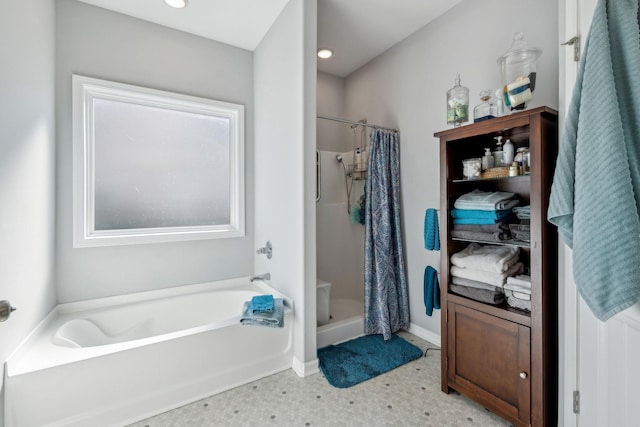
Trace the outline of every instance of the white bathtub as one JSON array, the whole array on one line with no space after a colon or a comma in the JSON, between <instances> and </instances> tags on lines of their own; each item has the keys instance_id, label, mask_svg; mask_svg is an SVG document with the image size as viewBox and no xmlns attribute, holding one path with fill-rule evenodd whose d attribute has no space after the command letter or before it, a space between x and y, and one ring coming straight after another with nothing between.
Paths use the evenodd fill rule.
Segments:
<instances>
[{"instance_id":1,"label":"white bathtub","mask_svg":"<svg viewBox=\"0 0 640 427\"><path fill-rule=\"evenodd\" d=\"M247 277L219 282L185 286L169 289L59 305L50 313L8 360L5 371L5 423L7 427L54 426L105 426L124 425L289 368L292 364L293 313L291 301L263 282L250 283ZM277 328L239 325L239 320L243 303L254 295L267 294L285 298L285 328Z\"/></svg>"}]
</instances>

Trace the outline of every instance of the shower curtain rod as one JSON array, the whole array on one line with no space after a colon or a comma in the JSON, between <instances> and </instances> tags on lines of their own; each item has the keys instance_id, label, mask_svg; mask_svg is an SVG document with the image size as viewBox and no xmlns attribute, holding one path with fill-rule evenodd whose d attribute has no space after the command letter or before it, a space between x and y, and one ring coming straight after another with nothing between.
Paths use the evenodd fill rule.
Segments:
<instances>
[{"instance_id":1,"label":"shower curtain rod","mask_svg":"<svg viewBox=\"0 0 640 427\"><path fill-rule=\"evenodd\" d=\"M365 122L359 121L359 122L338 118L320 115L317 115L317 118L322 119L334 121L348 124L369 127L375 129L380 129L387 130L395 132L399 132L397 128L389 128L381 126L369 124Z\"/></svg>"}]
</instances>

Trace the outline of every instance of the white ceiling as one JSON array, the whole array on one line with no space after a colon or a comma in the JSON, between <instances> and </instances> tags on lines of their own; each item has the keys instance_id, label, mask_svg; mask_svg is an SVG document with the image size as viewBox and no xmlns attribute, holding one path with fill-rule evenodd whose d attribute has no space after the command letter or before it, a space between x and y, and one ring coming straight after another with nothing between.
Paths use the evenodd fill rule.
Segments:
<instances>
[{"instance_id":1,"label":"white ceiling","mask_svg":"<svg viewBox=\"0 0 640 427\"><path fill-rule=\"evenodd\" d=\"M257 46L289 0L189 0L187 8L176 9L169 6L162 0L80 0L80 1L114 11L225 43L241 48L253 51Z\"/></svg>"},{"instance_id":2,"label":"white ceiling","mask_svg":"<svg viewBox=\"0 0 640 427\"><path fill-rule=\"evenodd\" d=\"M318 59L318 70L344 77L362 66L462 1L463 0L318 0L318 46L332 49L334 53L333 57L327 60Z\"/></svg>"},{"instance_id":3,"label":"white ceiling","mask_svg":"<svg viewBox=\"0 0 640 427\"><path fill-rule=\"evenodd\" d=\"M331 48L335 55L327 60L318 60L318 69L343 78L463 0L318 0L318 46ZM255 49L289 0L190 0L185 9L173 9L160 0L79 0L87 3L249 50Z\"/></svg>"}]
</instances>

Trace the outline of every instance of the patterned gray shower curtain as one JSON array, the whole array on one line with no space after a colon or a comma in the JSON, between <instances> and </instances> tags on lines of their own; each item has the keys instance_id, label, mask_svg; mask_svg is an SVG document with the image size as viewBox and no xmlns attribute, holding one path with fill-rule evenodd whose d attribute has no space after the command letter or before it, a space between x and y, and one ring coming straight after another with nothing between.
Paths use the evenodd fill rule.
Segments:
<instances>
[{"instance_id":1,"label":"patterned gray shower curtain","mask_svg":"<svg viewBox=\"0 0 640 427\"><path fill-rule=\"evenodd\" d=\"M410 325L407 286L400 223L400 189L399 144L398 133L385 130L377 129L371 133L370 141L369 168L366 184L365 211L365 334L382 334L385 340L389 339L393 333Z\"/></svg>"}]
</instances>

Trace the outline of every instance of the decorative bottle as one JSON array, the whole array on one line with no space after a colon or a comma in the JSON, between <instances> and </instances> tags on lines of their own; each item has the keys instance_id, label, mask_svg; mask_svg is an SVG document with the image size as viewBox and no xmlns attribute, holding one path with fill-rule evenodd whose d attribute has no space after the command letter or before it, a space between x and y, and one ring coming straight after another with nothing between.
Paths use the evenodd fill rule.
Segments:
<instances>
[{"instance_id":1,"label":"decorative bottle","mask_svg":"<svg viewBox=\"0 0 640 427\"><path fill-rule=\"evenodd\" d=\"M496 167L500 167L504 166L503 159L502 138L502 136L497 136L493 138L497 140L496 144L496 148L494 152L493 151L494 161L494 166Z\"/></svg>"},{"instance_id":2,"label":"decorative bottle","mask_svg":"<svg viewBox=\"0 0 640 427\"><path fill-rule=\"evenodd\" d=\"M447 91L447 124L452 124L456 127L469 120L468 109L469 111L469 89L460 85L461 81L459 73L457 74L454 87Z\"/></svg>"},{"instance_id":3,"label":"decorative bottle","mask_svg":"<svg viewBox=\"0 0 640 427\"><path fill-rule=\"evenodd\" d=\"M484 90L480 92L481 104L477 105L474 109L474 122L477 122L494 118L498 116L497 107L493 98L491 90Z\"/></svg>"}]
</instances>

